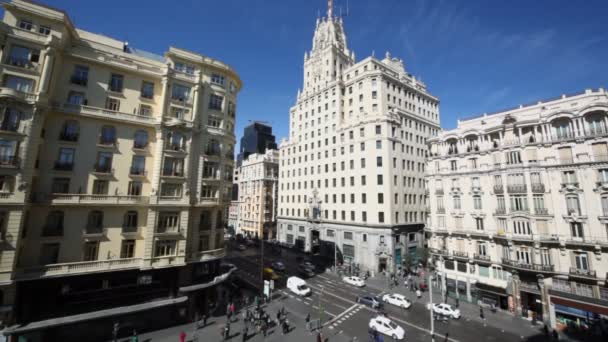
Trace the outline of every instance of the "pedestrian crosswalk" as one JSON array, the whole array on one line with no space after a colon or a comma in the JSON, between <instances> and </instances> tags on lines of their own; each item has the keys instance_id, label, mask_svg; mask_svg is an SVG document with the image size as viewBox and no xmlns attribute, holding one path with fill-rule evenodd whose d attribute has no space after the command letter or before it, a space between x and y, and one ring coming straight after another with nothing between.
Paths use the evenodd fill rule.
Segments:
<instances>
[{"instance_id":1,"label":"pedestrian crosswalk","mask_svg":"<svg viewBox=\"0 0 608 342\"><path fill-rule=\"evenodd\" d=\"M329 329L334 329L340 325L342 323L356 314L362 309L363 309L363 305L359 304L355 304L344 312L339 315L332 321L330 323L328 326Z\"/></svg>"}]
</instances>

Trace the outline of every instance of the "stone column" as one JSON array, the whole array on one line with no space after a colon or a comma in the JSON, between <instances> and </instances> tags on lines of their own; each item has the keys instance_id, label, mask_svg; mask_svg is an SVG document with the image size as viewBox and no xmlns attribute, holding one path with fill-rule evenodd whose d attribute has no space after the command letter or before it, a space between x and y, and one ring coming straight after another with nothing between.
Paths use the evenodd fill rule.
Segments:
<instances>
[{"instance_id":1,"label":"stone column","mask_svg":"<svg viewBox=\"0 0 608 342\"><path fill-rule=\"evenodd\" d=\"M197 83L194 88L193 92L194 92L193 98L192 117L192 121L196 123L197 118L198 118L200 94L200 85L197 81ZM196 78L198 79L197 80L201 77L200 76Z\"/></svg>"},{"instance_id":2,"label":"stone column","mask_svg":"<svg viewBox=\"0 0 608 342\"><path fill-rule=\"evenodd\" d=\"M41 73L38 91L41 93L46 93L48 89L48 84L50 81L53 64L54 58L52 54L50 49L45 50L45 56Z\"/></svg>"},{"instance_id":3,"label":"stone column","mask_svg":"<svg viewBox=\"0 0 608 342\"><path fill-rule=\"evenodd\" d=\"M162 85L161 89L162 89L161 93L160 106L160 113L161 117L166 115L167 107L168 94L169 82L169 74L167 71L167 74L163 75L161 83Z\"/></svg>"},{"instance_id":4,"label":"stone column","mask_svg":"<svg viewBox=\"0 0 608 342\"><path fill-rule=\"evenodd\" d=\"M520 283L520 279L518 275L516 273L512 275L512 287L513 299L515 308L514 312L517 316L521 317L522 313L521 304L521 296L519 288Z\"/></svg>"}]
</instances>

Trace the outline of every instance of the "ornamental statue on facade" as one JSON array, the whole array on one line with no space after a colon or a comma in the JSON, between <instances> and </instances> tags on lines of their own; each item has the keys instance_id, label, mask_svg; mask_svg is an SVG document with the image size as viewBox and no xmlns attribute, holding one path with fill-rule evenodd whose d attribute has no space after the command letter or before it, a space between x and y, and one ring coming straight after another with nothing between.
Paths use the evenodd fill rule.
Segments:
<instances>
[{"instance_id":1,"label":"ornamental statue on facade","mask_svg":"<svg viewBox=\"0 0 608 342\"><path fill-rule=\"evenodd\" d=\"M317 221L321 219L321 201L318 197L318 191L315 187L315 189L313 189L313 195L308 200L309 207L308 214L308 219L310 220Z\"/></svg>"}]
</instances>

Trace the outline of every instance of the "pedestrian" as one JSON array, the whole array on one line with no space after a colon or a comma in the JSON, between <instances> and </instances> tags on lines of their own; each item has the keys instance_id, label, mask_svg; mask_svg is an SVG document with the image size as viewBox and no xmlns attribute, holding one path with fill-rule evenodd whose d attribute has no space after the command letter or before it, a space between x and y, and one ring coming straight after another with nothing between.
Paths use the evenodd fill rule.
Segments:
<instances>
[{"instance_id":1,"label":"pedestrian","mask_svg":"<svg viewBox=\"0 0 608 342\"><path fill-rule=\"evenodd\" d=\"M459 298L456 298L455 301L455 307L458 308L459 308Z\"/></svg>"},{"instance_id":2,"label":"pedestrian","mask_svg":"<svg viewBox=\"0 0 608 342\"><path fill-rule=\"evenodd\" d=\"M185 342L186 337L186 333L182 331L179 336L180 336L180 342Z\"/></svg>"},{"instance_id":3,"label":"pedestrian","mask_svg":"<svg viewBox=\"0 0 608 342\"><path fill-rule=\"evenodd\" d=\"M553 339L556 341L560 340L559 339L559 335L556 329L554 329L552 333L553 335Z\"/></svg>"},{"instance_id":4,"label":"pedestrian","mask_svg":"<svg viewBox=\"0 0 608 342\"><path fill-rule=\"evenodd\" d=\"M131 342L138 342L138 336L136 330L133 330L133 334L131 340Z\"/></svg>"},{"instance_id":5,"label":"pedestrian","mask_svg":"<svg viewBox=\"0 0 608 342\"><path fill-rule=\"evenodd\" d=\"M268 325L264 323L264 325L263 323L261 327L263 334L263 336L266 337L267 335L268 329Z\"/></svg>"},{"instance_id":6,"label":"pedestrian","mask_svg":"<svg viewBox=\"0 0 608 342\"><path fill-rule=\"evenodd\" d=\"M232 302L230 306L231 314L234 316L236 310L234 302Z\"/></svg>"},{"instance_id":7,"label":"pedestrian","mask_svg":"<svg viewBox=\"0 0 608 342\"><path fill-rule=\"evenodd\" d=\"M483 320L485 320L485 317L483 307L480 306L480 318Z\"/></svg>"},{"instance_id":8,"label":"pedestrian","mask_svg":"<svg viewBox=\"0 0 608 342\"><path fill-rule=\"evenodd\" d=\"M445 339L444 341L447 342L449 341L449 333L446 332Z\"/></svg>"},{"instance_id":9,"label":"pedestrian","mask_svg":"<svg viewBox=\"0 0 608 342\"><path fill-rule=\"evenodd\" d=\"M408 280L406 280L408 279L404 280L404 284L405 288L408 288Z\"/></svg>"},{"instance_id":10,"label":"pedestrian","mask_svg":"<svg viewBox=\"0 0 608 342\"><path fill-rule=\"evenodd\" d=\"M318 332L317 335L316 341L319 342L323 342L323 340L322 336L320 332Z\"/></svg>"},{"instance_id":11,"label":"pedestrian","mask_svg":"<svg viewBox=\"0 0 608 342\"><path fill-rule=\"evenodd\" d=\"M420 289L417 289L416 291L416 295L419 300L421 297L421 293Z\"/></svg>"},{"instance_id":12,"label":"pedestrian","mask_svg":"<svg viewBox=\"0 0 608 342\"><path fill-rule=\"evenodd\" d=\"M202 318L203 322L203 327L206 327L207 323L207 318L208 318L207 314L203 314Z\"/></svg>"},{"instance_id":13,"label":"pedestrian","mask_svg":"<svg viewBox=\"0 0 608 342\"><path fill-rule=\"evenodd\" d=\"M305 322L308 324L310 321L310 313L308 313L305 318Z\"/></svg>"},{"instance_id":14,"label":"pedestrian","mask_svg":"<svg viewBox=\"0 0 608 342\"><path fill-rule=\"evenodd\" d=\"M547 338L549 335L549 330L547 324L545 324L543 328L544 333Z\"/></svg>"},{"instance_id":15,"label":"pedestrian","mask_svg":"<svg viewBox=\"0 0 608 342\"><path fill-rule=\"evenodd\" d=\"M247 340L248 330L248 328L246 324L243 330L242 339L243 342L245 342Z\"/></svg>"}]
</instances>

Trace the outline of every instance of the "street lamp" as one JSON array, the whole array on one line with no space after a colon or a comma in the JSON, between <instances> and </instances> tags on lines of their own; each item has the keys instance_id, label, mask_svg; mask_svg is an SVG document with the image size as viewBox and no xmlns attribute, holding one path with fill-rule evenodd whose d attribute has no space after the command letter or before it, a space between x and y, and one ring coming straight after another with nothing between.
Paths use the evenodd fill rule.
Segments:
<instances>
[{"instance_id":1,"label":"street lamp","mask_svg":"<svg viewBox=\"0 0 608 342\"><path fill-rule=\"evenodd\" d=\"M432 281L431 272L429 272L429 305L430 311L429 309L430 315L430 320L431 334L432 342L434 342L435 341L434 336L434 328L433 309L433 305L432 296L433 288Z\"/></svg>"}]
</instances>

